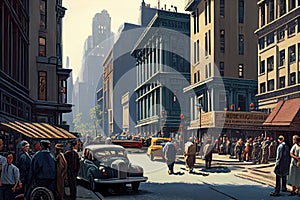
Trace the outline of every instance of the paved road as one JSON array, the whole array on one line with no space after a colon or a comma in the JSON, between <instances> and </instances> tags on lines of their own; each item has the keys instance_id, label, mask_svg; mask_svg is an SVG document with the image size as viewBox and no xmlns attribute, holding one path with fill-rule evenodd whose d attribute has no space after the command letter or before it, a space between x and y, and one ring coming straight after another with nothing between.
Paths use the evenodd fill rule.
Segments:
<instances>
[{"instance_id":1,"label":"paved road","mask_svg":"<svg viewBox=\"0 0 300 200\"><path fill-rule=\"evenodd\" d=\"M274 199L268 195L273 191L273 188L264 184L259 183L237 177L234 173L241 171L243 168L227 165L223 167L221 166L217 166L210 170L206 170L201 166L197 166L194 174L189 174L184 168L184 163L179 161L175 166L175 171L179 173L176 175L168 175L166 164L159 161L152 162L145 154L129 154L129 159L134 163L138 163L144 168L145 174L149 179L148 182L141 184L139 193L133 193L130 189L114 194L106 194L105 199L124 199L128 200L135 199L143 199L147 200L158 199L170 199L187 200L202 199L206 200L233 199L252 200L259 199ZM283 196L275 199L297 199L299 198L297 197L290 198L286 192Z\"/></svg>"}]
</instances>

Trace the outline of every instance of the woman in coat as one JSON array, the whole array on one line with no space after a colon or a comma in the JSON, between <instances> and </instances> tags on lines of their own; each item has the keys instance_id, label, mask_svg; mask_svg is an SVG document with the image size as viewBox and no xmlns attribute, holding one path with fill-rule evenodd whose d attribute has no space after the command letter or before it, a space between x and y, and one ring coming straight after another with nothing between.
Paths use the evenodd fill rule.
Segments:
<instances>
[{"instance_id":1,"label":"woman in coat","mask_svg":"<svg viewBox=\"0 0 300 200\"><path fill-rule=\"evenodd\" d=\"M297 162L299 162L300 164L300 138L296 135L293 136L293 141L294 145L292 147L290 151L290 155L292 158L290 166L290 172L288 178L288 184L292 186L292 190L289 196L293 196L296 195L296 191L298 188L298 193L300 197L300 190L299 192L300 186L300 166L297 166Z\"/></svg>"},{"instance_id":2,"label":"woman in coat","mask_svg":"<svg viewBox=\"0 0 300 200\"><path fill-rule=\"evenodd\" d=\"M60 196L60 199L62 200L64 199L64 195L65 191L64 182L66 178L67 172L67 163L63 153L63 148L62 144L56 144L55 147L56 151L57 175L57 190Z\"/></svg>"}]
</instances>

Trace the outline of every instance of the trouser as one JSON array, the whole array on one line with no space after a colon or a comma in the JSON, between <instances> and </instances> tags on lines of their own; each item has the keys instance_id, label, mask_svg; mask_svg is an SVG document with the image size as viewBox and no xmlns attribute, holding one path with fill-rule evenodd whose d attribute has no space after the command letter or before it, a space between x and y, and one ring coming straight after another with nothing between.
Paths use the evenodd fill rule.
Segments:
<instances>
[{"instance_id":1,"label":"trouser","mask_svg":"<svg viewBox=\"0 0 300 200\"><path fill-rule=\"evenodd\" d=\"M280 193L280 189L282 188L282 190L287 190L286 184L287 180L286 176L280 176L276 174L276 184L275 191L276 193ZM281 182L282 179L282 184Z\"/></svg>"},{"instance_id":2,"label":"trouser","mask_svg":"<svg viewBox=\"0 0 300 200\"><path fill-rule=\"evenodd\" d=\"M211 168L211 164L212 160L210 159L205 159L205 164L207 169Z\"/></svg>"},{"instance_id":3,"label":"trouser","mask_svg":"<svg viewBox=\"0 0 300 200\"><path fill-rule=\"evenodd\" d=\"M77 193L77 184L76 180L77 174L76 172L68 171L67 173L68 177L68 181L70 190L70 195L71 199L76 199Z\"/></svg>"},{"instance_id":4,"label":"trouser","mask_svg":"<svg viewBox=\"0 0 300 200\"><path fill-rule=\"evenodd\" d=\"M173 172L175 162L170 163L172 164L168 164L168 168L170 172L171 171L173 174L174 170Z\"/></svg>"},{"instance_id":5,"label":"trouser","mask_svg":"<svg viewBox=\"0 0 300 200\"><path fill-rule=\"evenodd\" d=\"M13 184L2 184L2 188L3 196L1 199L6 200L10 200L14 199L14 197L12 189L14 186Z\"/></svg>"}]
</instances>

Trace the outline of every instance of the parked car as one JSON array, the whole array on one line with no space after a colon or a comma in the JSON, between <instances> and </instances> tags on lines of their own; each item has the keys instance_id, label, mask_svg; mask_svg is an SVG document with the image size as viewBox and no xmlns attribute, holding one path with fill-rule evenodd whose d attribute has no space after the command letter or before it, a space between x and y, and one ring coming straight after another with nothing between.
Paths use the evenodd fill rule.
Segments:
<instances>
[{"instance_id":1,"label":"parked car","mask_svg":"<svg viewBox=\"0 0 300 200\"><path fill-rule=\"evenodd\" d=\"M151 143L147 150L147 155L149 156L151 160L158 158L164 159L163 155L162 150L165 144L169 141L171 141L171 138L164 138L156 137L152 137L151 139Z\"/></svg>"},{"instance_id":2,"label":"parked car","mask_svg":"<svg viewBox=\"0 0 300 200\"><path fill-rule=\"evenodd\" d=\"M143 144L142 140L141 138L136 136L130 139L125 136L120 135L118 136L112 140L112 143L118 145L120 145L124 147L133 148L142 148Z\"/></svg>"},{"instance_id":3,"label":"parked car","mask_svg":"<svg viewBox=\"0 0 300 200\"><path fill-rule=\"evenodd\" d=\"M147 181L147 177L143 177L143 168L137 165L131 164L127 156L127 152L124 147L117 145L109 144L111 145L99 144L95 145L90 145L85 148L81 157L80 164L80 170L78 175L78 179L82 179L88 182L91 190L96 190L96 184L114 185L118 187L122 186L126 186L126 184L131 184L132 190L137 191L141 182Z\"/></svg>"}]
</instances>

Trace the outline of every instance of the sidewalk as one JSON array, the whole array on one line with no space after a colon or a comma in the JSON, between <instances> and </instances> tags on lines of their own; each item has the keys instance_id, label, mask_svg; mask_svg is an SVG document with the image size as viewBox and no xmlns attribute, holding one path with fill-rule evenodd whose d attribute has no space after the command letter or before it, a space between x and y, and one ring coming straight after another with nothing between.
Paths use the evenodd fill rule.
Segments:
<instances>
[{"instance_id":1,"label":"sidewalk","mask_svg":"<svg viewBox=\"0 0 300 200\"><path fill-rule=\"evenodd\" d=\"M251 162L241 162L236 159L229 158L229 155L220 155L214 152L213 157L212 166L220 166L229 165L237 167L242 169L235 173L235 176L246 179L261 183L267 185L274 187L275 187L275 175L273 171L275 165L274 161L267 164L254 164ZM197 155L196 160L196 165L198 165L205 166L205 161ZM176 158L182 161L183 161L184 157L180 155ZM287 189L291 189L289 185Z\"/></svg>"}]
</instances>

